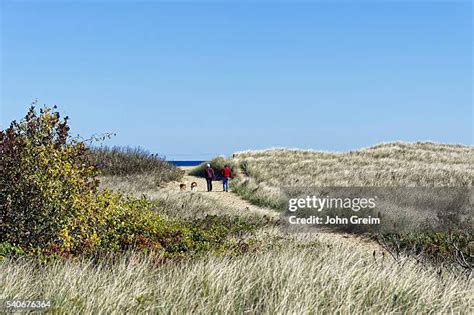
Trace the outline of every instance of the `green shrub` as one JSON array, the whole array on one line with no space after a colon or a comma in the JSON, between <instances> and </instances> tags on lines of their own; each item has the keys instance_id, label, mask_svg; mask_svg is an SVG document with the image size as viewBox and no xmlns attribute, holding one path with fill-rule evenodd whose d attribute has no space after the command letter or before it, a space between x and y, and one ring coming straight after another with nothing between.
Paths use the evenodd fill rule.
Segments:
<instances>
[{"instance_id":1,"label":"green shrub","mask_svg":"<svg viewBox=\"0 0 474 315\"><path fill-rule=\"evenodd\" d=\"M21 247L13 245L8 242L4 242L0 243L0 262L3 256L4 257L9 257L22 255L25 253L24 252Z\"/></svg>"},{"instance_id":2,"label":"green shrub","mask_svg":"<svg viewBox=\"0 0 474 315\"><path fill-rule=\"evenodd\" d=\"M32 106L26 116L21 122L12 122L9 128L0 132L0 242L7 241L22 247L45 247L59 241L58 232L75 214L83 210L78 205L92 203L97 193L96 169L89 165L86 154L87 148L84 143L70 139L68 134L69 128L67 124L68 117L61 119L59 113L46 107L41 110L38 116Z\"/></svg>"},{"instance_id":3,"label":"green shrub","mask_svg":"<svg viewBox=\"0 0 474 315\"><path fill-rule=\"evenodd\" d=\"M121 147L100 147L90 149L90 157L91 163L95 166L105 175L117 175L121 176L145 174L149 175L153 175L157 184L161 184L171 181L179 181L182 177L184 172L174 165L167 162L161 157L155 154L151 154L147 151L141 148Z\"/></svg>"},{"instance_id":4,"label":"green shrub","mask_svg":"<svg viewBox=\"0 0 474 315\"><path fill-rule=\"evenodd\" d=\"M203 250L216 249L223 244L228 236L240 232L248 232L258 226L258 222L254 223L240 222L238 218L217 217L209 216L199 219L190 220L172 219L165 219L151 209L156 209L160 206L147 198L135 199L117 194L106 190L98 196L97 209L83 204L83 209L88 209L89 213L85 212L78 216L61 230L62 245L51 248L50 253L79 255L85 253L93 253L115 251L125 251L130 249L161 252L166 256L173 256L199 252Z\"/></svg>"},{"instance_id":5,"label":"green shrub","mask_svg":"<svg viewBox=\"0 0 474 315\"><path fill-rule=\"evenodd\" d=\"M430 233L424 232L423 233L387 234L378 234L371 237L375 239L390 252L395 258L403 254L418 257L418 259L425 260L441 264L442 263L450 262L465 269L473 271L474 267L474 240L472 233L466 232L447 233L435 232Z\"/></svg>"}]
</instances>

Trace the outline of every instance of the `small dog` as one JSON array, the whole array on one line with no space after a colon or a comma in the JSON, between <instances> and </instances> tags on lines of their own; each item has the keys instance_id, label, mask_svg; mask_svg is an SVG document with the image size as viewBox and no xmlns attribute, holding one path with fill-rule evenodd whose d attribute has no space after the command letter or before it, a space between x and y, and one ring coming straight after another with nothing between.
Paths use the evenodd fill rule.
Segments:
<instances>
[{"instance_id":1,"label":"small dog","mask_svg":"<svg viewBox=\"0 0 474 315\"><path fill-rule=\"evenodd\" d=\"M191 185L191 191L196 191L197 189L197 183L196 182L192 182Z\"/></svg>"},{"instance_id":2,"label":"small dog","mask_svg":"<svg viewBox=\"0 0 474 315\"><path fill-rule=\"evenodd\" d=\"M182 183L179 185L180 191L186 191L186 184Z\"/></svg>"}]
</instances>

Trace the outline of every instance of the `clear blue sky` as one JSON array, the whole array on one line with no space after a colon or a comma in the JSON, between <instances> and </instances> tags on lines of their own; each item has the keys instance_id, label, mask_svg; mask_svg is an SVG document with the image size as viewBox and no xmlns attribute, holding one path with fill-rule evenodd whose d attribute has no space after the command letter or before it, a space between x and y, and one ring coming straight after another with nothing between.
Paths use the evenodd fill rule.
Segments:
<instances>
[{"instance_id":1,"label":"clear blue sky","mask_svg":"<svg viewBox=\"0 0 474 315\"><path fill-rule=\"evenodd\" d=\"M308 148L339 151L353 149L393 140L415 141L420 140L473 144L472 77L472 1L319 1L295 3L270 1L194 2L120 1L1 1L1 29L1 124L3 128L12 120L23 116L32 100L38 99L40 104L57 104L62 112L70 116L74 133L86 137L95 133L116 132L117 136L105 144L140 146L174 159L202 159L239 150L275 147Z\"/></svg>"}]
</instances>

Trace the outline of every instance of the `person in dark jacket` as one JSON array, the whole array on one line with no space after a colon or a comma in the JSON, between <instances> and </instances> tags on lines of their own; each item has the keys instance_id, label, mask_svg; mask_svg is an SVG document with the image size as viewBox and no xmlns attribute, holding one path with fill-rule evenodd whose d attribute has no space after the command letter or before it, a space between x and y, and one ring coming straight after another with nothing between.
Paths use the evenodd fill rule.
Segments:
<instances>
[{"instance_id":1,"label":"person in dark jacket","mask_svg":"<svg viewBox=\"0 0 474 315\"><path fill-rule=\"evenodd\" d=\"M210 164L207 164L207 166L204 172L204 176L207 182L207 190L208 192L212 191L212 181L215 180L215 175L214 171L211 167Z\"/></svg>"},{"instance_id":2,"label":"person in dark jacket","mask_svg":"<svg viewBox=\"0 0 474 315\"><path fill-rule=\"evenodd\" d=\"M230 177L231 179L232 173L231 168L227 165L226 164L222 170L222 175L221 173L223 180L223 190L224 192L228 192L229 182Z\"/></svg>"}]
</instances>

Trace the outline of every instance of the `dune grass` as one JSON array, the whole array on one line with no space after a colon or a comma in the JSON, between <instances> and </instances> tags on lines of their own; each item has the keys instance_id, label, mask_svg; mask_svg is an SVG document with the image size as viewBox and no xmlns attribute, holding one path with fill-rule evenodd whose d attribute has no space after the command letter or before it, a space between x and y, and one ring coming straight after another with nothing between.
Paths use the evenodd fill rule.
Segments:
<instances>
[{"instance_id":1,"label":"dune grass","mask_svg":"<svg viewBox=\"0 0 474 315\"><path fill-rule=\"evenodd\" d=\"M281 205L281 187L451 187L474 186L474 147L470 146L439 144L428 142L407 143L399 142L382 144L360 150L341 153L324 152L308 150L276 149L257 151L246 151L235 153L229 163L235 164L243 175L234 184L234 191L246 199L257 205L278 209Z\"/></svg>"},{"instance_id":2,"label":"dune grass","mask_svg":"<svg viewBox=\"0 0 474 315\"><path fill-rule=\"evenodd\" d=\"M226 164L227 165L232 169L232 172L234 176L238 175L239 171L239 165L232 160L226 158L222 156L220 156L208 161L206 161L195 167L189 171L189 174L194 176L203 177L204 175L204 171L208 165L206 164L210 164L212 168L213 168L215 172L217 177L220 177L221 172Z\"/></svg>"},{"instance_id":3,"label":"dune grass","mask_svg":"<svg viewBox=\"0 0 474 315\"><path fill-rule=\"evenodd\" d=\"M396 142L378 145L366 149L341 153L334 153L303 150L276 149L270 150L241 152L234 154L233 162L242 166L246 174L258 182L274 187L285 186L355 187L376 186L382 187L457 186L474 186L474 147L457 145L438 144L426 142L414 143Z\"/></svg>"},{"instance_id":4,"label":"dune grass","mask_svg":"<svg viewBox=\"0 0 474 315\"><path fill-rule=\"evenodd\" d=\"M113 175L134 177L138 175L147 174L150 179L153 174L153 179L152 183L156 186L162 184L172 181L178 180L183 176L184 172L174 165L167 162L163 157L149 152L139 147L101 147L90 149L90 157L91 163L97 167L105 177Z\"/></svg>"},{"instance_id":5,"label":"dune grass","mask_svg":"<svg viewBox=\"0 0 474 315\"><path fill-rule=\"evenodd\" d=\"M324 235L304 234L285 236L274 230L262 232L260 243L265 245L238 256L220 256L210 255L201 259L158 267L152 258L133 254L97 263L87 260L59 262L40 267L28 260L13 261L9 260L0 264L0 296L40 297L53 300L54 311L58 313L143 313L148 312L182 314L188 313L199 314L219 313L226 314L258 313L264 314L339 313L454 313L467 314L472 311L472 278L461 276L407 259L401 264L378 254L374 257L364 249L336 241Z\"/></svg>"},{"instance_id":6,"label":"dune grass","mask_svg":"<svg viewBox=\"0 0 474 315\"><path fill-rule=\"evenodd\" d=\"M241 176L233 184L233 190L243 198L257 205L282 210L285 203L283 187L413 187L413 196L417 194L415 187L472 187L474 183L474 147L470 146L440 144L428 142L406 143L397 142L377 145L372 147L355 151L340 153L322 152L307 150L273 149L269 150L240 152L233 155L232 162L238 165L245 176ZM460 216L464 216L461 231L449 233L427 233L421 234L412 228L415 233L405 233L399 229L403 236L397 234L383 235L384 243L398 254L400 250L416 253L423 252L423 257L439 261L453 261L470 270L474 267L472 221L472 208L458 211ZM429 210L429 202L437 199L437 191L433 190L433 196L427 202L425 209L398 208L397 203L402 200L403 193L411 190L396 192L392 188L393 198L401 200L390 200L383 212L385 223L408 228L406 220L428 215L430 221L443 223L445 219L451 219L452 213L437 213ZM410 221L411 225L419 225L419 221Z\"/></svg>"}]
</instances>

